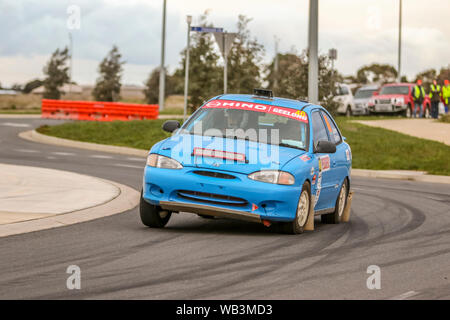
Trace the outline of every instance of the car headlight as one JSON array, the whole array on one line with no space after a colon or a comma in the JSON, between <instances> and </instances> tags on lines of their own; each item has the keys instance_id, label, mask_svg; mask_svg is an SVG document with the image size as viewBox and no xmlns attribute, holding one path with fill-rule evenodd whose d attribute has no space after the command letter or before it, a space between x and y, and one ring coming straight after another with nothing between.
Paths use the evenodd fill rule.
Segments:
<instances>
[{"instance_id":1,"label":"car headlight","mask_svg":"<svg viewBox=\"0 0 450 320\"><path fill-rule=\"evenodd\" d=\"M404 103L404 98L397 98L396 100L396 104L399 105L403 105Z\"/></svg>"},{"instance_id":2,"label":"car headlight","mask_svg":"<svg viewBox=\"0 0 450 320\"><path fill-rule=\"evenodd\" d=\"M295 179L290 173L282 171L274 170L262 170L264 171L259 171L249 174L248 177L253 180L269 183L286 185L290 185L294 184L295 180Z\"/></svg>"},{"instance_id":3,"label":"car headlight","mask_svg":"<svg viewBox=\"0 0 450 320\"><path fill-rule=\"evenodd\" d=\"M174 169L180 169L184 167L177 161L171 158L156 154L150 154L147 158L147 165L153 167L159 168Z\"/></svg>"}]
</instances>

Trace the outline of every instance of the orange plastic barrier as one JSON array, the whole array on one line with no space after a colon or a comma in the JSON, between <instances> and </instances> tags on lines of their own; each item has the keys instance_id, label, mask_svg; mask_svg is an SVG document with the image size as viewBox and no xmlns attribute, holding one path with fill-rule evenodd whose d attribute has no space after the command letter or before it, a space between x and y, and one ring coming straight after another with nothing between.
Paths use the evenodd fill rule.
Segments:
<instances>
[{"instance_id":1,"label":"orange plastic barrier","mask_svg":"<svg viewBox=\"0 0 450 320\"><path fill-rule=\"evenodd\" d=\"M121 120L125 121L132 120L157 119L159 113L159 109L158 105L148 105L124 103L112 102L80 101L54 100L50 99L42 99L42 118L57 119L87 120L98 121L108 121Z\"/></svg>"}]
</instances>

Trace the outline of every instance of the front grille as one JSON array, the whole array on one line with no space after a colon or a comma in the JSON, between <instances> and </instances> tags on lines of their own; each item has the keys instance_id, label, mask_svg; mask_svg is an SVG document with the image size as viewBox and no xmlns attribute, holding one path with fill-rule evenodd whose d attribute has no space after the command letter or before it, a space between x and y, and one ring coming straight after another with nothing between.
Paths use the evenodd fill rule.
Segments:
<instances>
[{"instance_id":1,"label":"front grille","mask_svg":"<svg viewBox=\"0 0 450 320\"><path fill-rule=\"evenodd\" d=\"M178 190L177 193L179 197L189 200L194 201L207 203L227 205L240 207L248 205L248 202L244 199L236 197L230 196L211 193L195 191L185 190Z\"/></svg>"},{"instance_id":2,"label":"front grille","mask_svg":"<svg viewBox=\"0 0 450 320\"><path fill-rule=\"evenodd\" d=\"M218 172L210 171L204 171L196 170L198 171L194 171L194 173L199 175L211 177L226 179L235 179L235 176Z\"/></svg>"},{"instance_id":3,"label":"front grille","mask_svg":"<svg viewBox=\"0 0 450 320\"><path fill-rule=\"evenodd\" d=\"M389 99L381 99L379 100L380 104L390 104L391 102L391 100Z\"/></svg>"}]
</instances>

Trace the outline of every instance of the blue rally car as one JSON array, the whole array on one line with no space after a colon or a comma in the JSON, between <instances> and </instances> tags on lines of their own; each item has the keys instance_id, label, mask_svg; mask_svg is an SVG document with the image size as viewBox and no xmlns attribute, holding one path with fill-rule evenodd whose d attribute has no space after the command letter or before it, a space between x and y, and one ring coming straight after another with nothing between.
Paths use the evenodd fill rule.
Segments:
<instances>
[{"instance_id":1,"label":"blue rally car","mask_svg":"<svg viewBox=\"0 0 450 320\"><path fill-rule=\"evenodd\" d=\"M273 97L270 90L256 90L254 95L227 94L216 97L205 103L181 126L179 122L171 120L164 123L163 130L173 133L171 137L157 143L150 149L144 173L142 194L140 204L140 216L144 225L155 228L165 227L173 212L191 212L203 217L224 217L262 223L267 226L276 225L285 233L302 233L311 214L320 215L323 223L339 223L342 219L350 188L350 177L352 158L350 146L346 143L332 117L323 107L302 101Z\"/></svg>"}]
</instances>

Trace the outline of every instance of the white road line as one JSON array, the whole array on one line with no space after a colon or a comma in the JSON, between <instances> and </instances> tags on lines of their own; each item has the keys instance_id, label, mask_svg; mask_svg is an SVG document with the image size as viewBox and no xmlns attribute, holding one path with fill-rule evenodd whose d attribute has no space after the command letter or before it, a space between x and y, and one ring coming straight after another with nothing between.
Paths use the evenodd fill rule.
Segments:
<instances>
[{"instance_id":1,"label":"white road line","mask_svg":"<svg viewBox=\"0 0 450 320\"><path fill-rule=\"evenodd\" d=\"M102 159L113 159L113 157L112 156L104 155L92 155L89 157L93 158Z\"/></svg>"},{"instance_id":2,"label":"white road line","mask_svg":"<svg viewBox=\"0 0 450 320\"><path fill-rule=\"evenodd\" d=\"M130 161L144 162L145 160L145 158L127 157L129 158L125 158Z\"/></svg>"},{"instance_id":3,"label":"white road line","mask_svg":"<svg viewBox=\"0 0 450 320\"><path fill-rule=\"evenodd\" d=\"M63 152L50 152L55 155L68 156L73 156L77 155L75 153Z\"/></svg>"},{"instance_id":4,"label":"white road line","mask_svg":"<svg viewBox=\"0 0 450 320\"><path fill-rule=\"evenodd\" d=\"M123 164L117 163L119 164L113 164L116 166L122 167L133 168L138 169L142 169L145 167L143 166L137 166L133 165Z\"/></svg>"},{"instance_id":5,"label":"white road line","mask_svg":"<svg viewBox=\"0 0 450 320\"><path fill-rule=\"evenodd\" d=\"M36 153L40 152L38 150L26 149L14 149L14 151L22 152L27 153Z\"/></svg>"},{"instance_id":6,"label":"white road line","mask_svg":"<svg viewBox=\"0 0 450 320\"><path fill-rule=\"evenodd\" d=\"M419 293L420 292L413 291L409 291L394 297L389 300L405 300L414 296L418 295Z\"/></svg>"},{"instance_id":7,"label":"white road line","mask_svg":"<svg viewBox=\"0 0 450 320\"><path fill-rule=\"evenodd\" d=\"M50 160L58 159L56 157L50 156L45 157Z\"/></svg>"},{"instance_id":8,"label":"white road line","mask_svg":"<svg viewBox=\"0 0 450 320\"><path fill-rule=\"evenodd\" d=\"M30 125L28 124L22 123L18 123L7 122L0 124L4 126L17 127L30 127Z\"/></svg>"}]
</instances>

